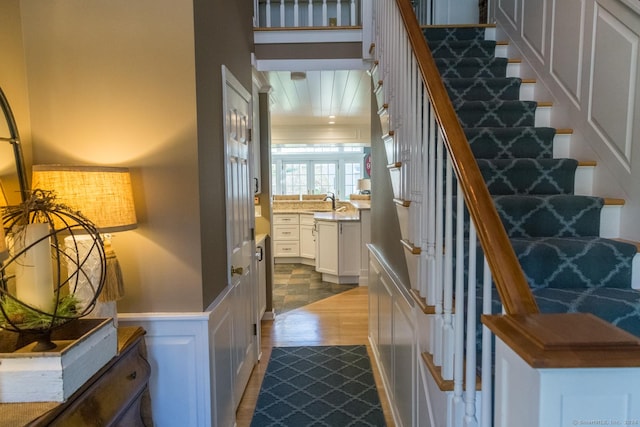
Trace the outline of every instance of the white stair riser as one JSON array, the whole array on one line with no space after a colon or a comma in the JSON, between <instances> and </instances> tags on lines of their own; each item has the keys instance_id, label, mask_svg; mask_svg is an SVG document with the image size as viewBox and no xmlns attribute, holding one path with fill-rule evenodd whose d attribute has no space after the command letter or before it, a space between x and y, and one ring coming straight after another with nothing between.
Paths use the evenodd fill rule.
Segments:
<instances>
[{"instance_id":1,"label":"white stair riser","mask_svg":"<svg viewBox=\"0 0 640 427\"><path fill-rule=\"evenodd\" d=\"M519 99L522 100L534 100L535 90L535 83L530 83L524 82L521 84L520 91L520 95Z\"/></svg>"},{"instance_id":2,"label":"white stair riser","mask_svg":"<svg viewBox=\"0 0 640 427\"><path fill-rule=\"evenodd\" d=\"M632 288L635 289L640 289L640 253L639 253L637 254L636 254L632 262Z\"/></svg>"},{"instance_id":3,"label":"white stair riser","mask_svg":"<svg viewBox=\"0 0 640 427\"><path fill-rule=\"evenodd\" d=\"M521 64L519 63L509 63L507 64L506 73L506 77L520 77Z\"/></svg>"},{"instance_id":4,"label":"white stair riser","mask_svg":"<svg viewBox=\"0 0 640 427\"><path fill-rule=\"evenodd\" d=\"M552 107L546 106L540 107L536 108L535 117L535 127L549 127L551 122L551 115Z\"/></svg>"},{"instance_id":5,"label":"white stair riser","mask_svg":"<svg viewBox=\"0 0 640 427\"><path fill-rule=\"evenodd\" d=\"M600 228L600 237L607 238L616 238L620 237L620 219L623 205L604 205L601 211Z\"/></svg>"},{"instance_id":6,"label":"white stair riser","mask_svg":"<svg viewBox=\"0 0 640 427\"><path fill-rule=\"evenodd\" d=\"M570 158L570 152L571 134L556 134L553 141L553 158Z\"/></svg>"},{"instance_id":7,"label":"white stair riser","mask_svg":"<svg viewBox=\"0 0 640 427\"><path fill-rule=\"evenodd\" d=\"M495 56L498 57L508 57L508 45L496 45L495 52Z\"/></svg>"},{"instance_id":8,"label":"white stair riser","mask_svg":"<svg viewBox=\"0 0 640 427\"><path fill-rule=\"evenodd\" d=\"M575 183L574 194L579 195L584 195L589 196L593 195L593 183L595 168L594 166L578 166L575 175Z\"/></svg>"}]
</instances>

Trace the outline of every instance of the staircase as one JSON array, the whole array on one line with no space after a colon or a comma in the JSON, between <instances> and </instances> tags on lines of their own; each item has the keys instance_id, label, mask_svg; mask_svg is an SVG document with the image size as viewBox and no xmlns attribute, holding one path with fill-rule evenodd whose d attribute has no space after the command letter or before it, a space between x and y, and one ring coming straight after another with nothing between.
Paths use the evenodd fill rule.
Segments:
<instances>
[{"instance_id":1,"label":"staircase","mask_svg":"<svg viewBox=\"0 0 640 427\"><path fill-rule=\"evenodd\" d=\"M424 33L452 102L504 226L542 313L575 312L589 312L635 335L640 337L640 283L639 262L633 271L634 258L639 258L637 245L602 237L601 221L615 220L615 215L607 215L609 209L622 209L624 201L587 195L576 195L577 168L593 168L574 159L553 157L553 143L558 130L547 127L538 102L521 99L522 77L507 76L508 58L495 57L496 41L486 38L486 27L425 27Z\"/></svg>"},{"instance_id":2,"label":"staircase","mask_svg":"<svg viewBox=\"0 0 640 427\"><path fill-rule=\"evenodd\" d=\"M371 70L388 172L384 178L391 183L411 289L407 294L395 271L386 264L385 247L371 246L370 307L372 348L382 367L399 425L506 426L550 426L576 418L585 404L593 414L621 414L612 402L593 397L613 392L636 399L640 367L640 245L620 239L618 221L626 201L592 194L595 162L569 158L572 129L552 129L553 104L534 99L536 81L520 75L519 60L507 58L504 43L496 42L494 26L418 26L408 0L379 3L375 12L377 35L373 49L376 60ZM419 375L415 391L407 380L409 365ZM376 193L373 203L389 203L387 199ZM548 415L550 405L559 405L556 415ZM523 410L538 416L523 420ZM509 414L493 415L494 407ZM575 403L562 408L564 398ZM416 402L418 409L409 408L408 401ZM410 347L407 337L416 336ZM411 354L422 355L416 362Z\"/></svg>"}]
</instances>

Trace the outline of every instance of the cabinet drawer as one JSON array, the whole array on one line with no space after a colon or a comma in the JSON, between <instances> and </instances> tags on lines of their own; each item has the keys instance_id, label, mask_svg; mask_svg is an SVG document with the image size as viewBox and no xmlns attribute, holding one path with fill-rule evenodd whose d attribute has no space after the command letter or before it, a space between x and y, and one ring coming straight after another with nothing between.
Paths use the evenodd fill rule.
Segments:
<instances>
[{"instance_id":1,"label":"cabinet drawer","mask_svg":"<svg viewBox=\"0 0 640 427\"><path fill-rule=\"evenodd\" d=\"M68 427L97 425L108 426L118 424L122 416L126 414L129 420L136 418L139 422L130 425L143 425L139 409L140 396L147 386L150 373L150 366L143 356L141 347L142 343L139 343L105 372L105 374L88 389L81 399L77 400L49 425ZM131 405L138 409L137 417L134 417L135 409L130 410Z\"/></svg>"},{"instance_id":2,"label":"cabinet drawer","mask_svg":"<svg viewBox=\"0 0 640 427\"><path fill-rule=\"evenodd\" d=\"M278 241L285 240L299 240L299 229L298 225L276 225L273 227L273 231L274 235L273 238Z\"/></svg>"},{"instance_id":3,"label":"cabinet drawer","mask_svg":"<svg viewBox=\"0 0 640 427\"><path fill-rule=\"evenodd\" d=\"M273 217L273 223L276 224L294 224L298 226L299 222L298 214L274 214Z\"/></svg>"},{"instance_id":4,"label":"cabinet drawer","mask_svg":"<svg viewBox=\"0 0 640 427\"><path fill-rule=\"evenodd\" d=\"M315 222L313 214L300 214L300 225L314 225Z\"/></svg>"},{"instance_id":5,"label":"cabinet drawer","mask_svg":"<svg viewBox=\"0 0 640 427\"><path fill-rule=\"evenodd\" d=\"M299 241L291 242L282 242L274 241L274 256L279 257L299 257Z\"/></svg>"}]
</instances>

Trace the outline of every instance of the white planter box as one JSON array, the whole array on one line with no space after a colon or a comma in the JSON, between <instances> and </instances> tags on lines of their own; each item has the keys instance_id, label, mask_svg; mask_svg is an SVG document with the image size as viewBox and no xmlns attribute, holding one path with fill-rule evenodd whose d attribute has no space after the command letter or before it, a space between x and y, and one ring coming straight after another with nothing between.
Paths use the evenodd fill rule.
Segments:
<instances>
[{"instance_id":1,"label":"white planter box","mask_svg":"<svg viewBox=\"0 0 640 427\"><path fill-rule=\"evenodd\" d=\"M0 403L19 402L43 402L48 401L63 402L111 359L117 354L117 332L112 319L78 319L74 325L67 325L53 332L52 341L58 346L54 350L46 352L31 352L36 343L31 343L16 351L0 353Z\"/></svg>"}]
</instances>

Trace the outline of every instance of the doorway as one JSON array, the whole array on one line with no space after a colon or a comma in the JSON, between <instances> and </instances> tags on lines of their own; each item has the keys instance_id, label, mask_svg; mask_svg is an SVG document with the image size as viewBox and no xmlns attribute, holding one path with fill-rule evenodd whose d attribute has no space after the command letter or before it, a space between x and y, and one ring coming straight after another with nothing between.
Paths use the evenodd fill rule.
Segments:
<instances>
[{"instance_id":1,"label":"doorway","mask_svg":"<svg viewBox=\"0 0 640 427\"><path fill-rule=\"evenodd\" d=\"M366 164L370 156L371 84L369 75L364 70L321 70L317 71L271 71L262 73L270 89L268 96L268 105L270 116L268 147L262 146L268 151L269 185L263 185L263 193L259 199L263 218L268 215L269 233L274 239L273 216L279 212L272 203L274 195L310 199L314 196L320 201L329 193L334 194L338 200L348 202L350 194L358 193L357 184L359 179L368 178ZM338 285L322 281L321 274L315 271L314 260L310 258L307 251L303 251L304 259L299 262L300 252L286 259L278 258L274 252L273 282L271 291L272 305L277 315L352 288L358 285ZM306 235L306 224L299 222L299 236ZM304 209L305 213L314 212Z\"/></svg>"}]
</instances>

